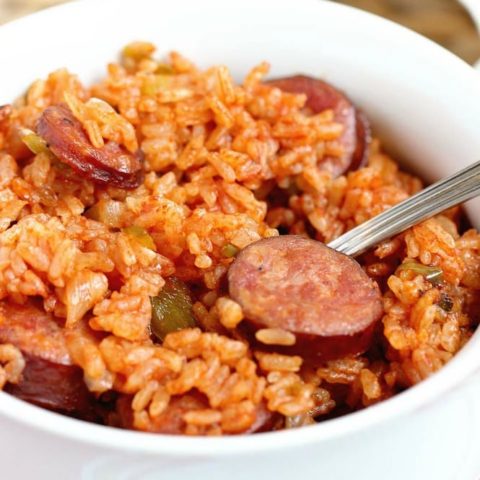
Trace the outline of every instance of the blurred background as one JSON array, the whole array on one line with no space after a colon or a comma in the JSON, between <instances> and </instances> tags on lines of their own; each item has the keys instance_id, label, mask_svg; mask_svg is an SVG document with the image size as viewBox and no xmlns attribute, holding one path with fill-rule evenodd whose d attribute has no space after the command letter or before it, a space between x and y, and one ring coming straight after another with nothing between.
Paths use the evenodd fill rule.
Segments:
<instances>
[{"instance_id":1,"label":"blurred background","mask_svg":"<svg viewBox=\"0 0 480 480\"><path fill-rule=\"evenodd\" d=\"M447 48L471 64L480 58L480 38L476 31L475 26L467 12L457 0L337 0L337 2L357 7L374 13L406 26L428 37ZM64 0L0 0L0 24L10 20L58 3L63 3ZM469 0L474 2L479 0Z\"/></svg>"}]
</instances>

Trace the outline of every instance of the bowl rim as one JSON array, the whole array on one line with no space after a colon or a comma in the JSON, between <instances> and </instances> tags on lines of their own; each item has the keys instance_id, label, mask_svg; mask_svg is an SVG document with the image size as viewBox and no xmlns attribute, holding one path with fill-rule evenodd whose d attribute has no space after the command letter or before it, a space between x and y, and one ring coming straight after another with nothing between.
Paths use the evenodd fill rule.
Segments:
<instances>
[{"instance_id":1,"label":"bowl rim","mask_svg":"<svg viewBox=\"0 0 480 480\"><path fill-rule=\"evenodd\" d=\"M373 428L386 421L419 411L469 377L480 367L480 348L475 348L480 341L480 328L447 365L424 381L393 397L368 408L338 418L327 420L316 425L295 429L244 436L235 436L212 438L157 434L118 429L94 424L64 416L27 403L0 391L0 414L15 422L80 443L111 449L150 454L167 454L173 457L193 457L231 456L249 453L264 453L282 448L288 448L327 441ZM360 21L392 38L401 37L403 41L418 48L422 48L454 70L467 81L478 81L478 73L461 59L437 44L414 32L391 21L352 7L327 1L311 0L301 0L303 5L316 3L319 8L329 10L336 15L356 15ZM88 3L94 0L76 0L63 4L57 5L15 20L0 26L0 37L8 37L9 32L26 27L32 22L41 22L59 14L72 19L78 9L88 8ZM127 3L114 0L103 0L95 4L122 6ZM244 0L244 2L254 4L256 0Z\"/></svg>"}]
</instances>

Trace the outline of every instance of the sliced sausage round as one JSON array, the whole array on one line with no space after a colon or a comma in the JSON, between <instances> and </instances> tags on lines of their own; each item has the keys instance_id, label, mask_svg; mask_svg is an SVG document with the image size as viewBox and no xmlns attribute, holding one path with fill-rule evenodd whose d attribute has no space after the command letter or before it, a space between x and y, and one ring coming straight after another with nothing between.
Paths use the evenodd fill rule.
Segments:
<instances>
[{"instance_id":1,"label":"sliced sausage round","mask_svg":"<svg viewBox=\"0 0 480 480\"><path fill-rule=\"evenodd\" d=\"M185 430L186 424L182 416L189 411L199 409L208 408L208 402L205 400L198 394L186 394L184 395L172 398L166 410L160 415L153 418L150 427L151 431L158 433L171 434L183 434Z\"/></svg>"},{"instance_id":2,"label":"sliced sausage round","mask_svg":"<svg viewBox=\"0 0 480 480\"><path fill-rule=\"evenodd\" d=\"M83 372L79 367L72 365L64 365L50 362L39 357L31 356L24 353L26 364L22 374L22 378L18 384L8 384L5 391L23 400L47 409L85 419L95 419L93 397L88 391L83 380Z\"/></svg>"},{"instance_id":3,"label":"sliced sausage round","mask_svg":"<svg viewBox=\"0 0 480 480\"><path fill-rule=\"evenodd\" d=\"M26 362L20 382L16 384L8 384L4 390L21 399L48 409L86 419L94 419L94 398L85 385L82 371L78 366L72 365L62 330L50 315L32 306L21 306L2 302L0 306L0 343L11 343L21 350Z\"/></svg>"},{"instance_id":4,"label":"sliced sausage round","mask_svg":"<svg viewBox=\"0 0 480 480\"><path fill-rule=\"evenodd\" d=\"M245 431L241 433L245 434L265 432L270 431L275 428L275 423L282 417L277 412L273 412L268 409L266 404L263 401L257 405L256 410L256 417L254 423Z\"/></svg>"},{"instance_id":5,"label":"sliced sausage round","mask_svg":"<svg viewBox=\"0 0 480 480\"><path fill-rule=\"evenodd\" d=\"M329 248L320 242L298 236L286 235L261 240L253 243L239 253L228 271L229 292L231 297L241 305L245 318L241 325L259 348L286 353L295 353L312 359L325 360L363 352L367 350L371 342L376 322L381 318L383 311L382 299L378 285L368 277L356 261ZM290 333L289 342L278 341L272 336L272 342L266 341L273 328Z\"/></svg>"},{"instance_id":6,"label":"sliced sausage round","mask_svg":"<svg viewBox=\"0 0 480 480\"><path fill-rule=\"evenodd\" d=\"M18 305L10 303L0 303L0 343L11 343L24 352L33 357L39 357L56 364L65 365L70 365L72 364L62 329L56 322L51 315L31 305Z\"/></svg>"},{"instance_id":7,"label":"sliced sausage round","mask_svg":"<svg viewBox=\"0 0 480 480\"><path fill-rule=\"evenodd\" d=\"M340 157L327 156L321 161L320 168L329 171L335 176L341 175L348 170L355 170L364 164L368 157L368 149L371 138L370 125L365 115L359 112L347 96L325 81L302 75L298 75L269 81L269 85L277 87L284 91L292 93L304 93L307 97L306 106L316 114L328 109L333 110L335 122L342 124L344 129L339 139L344 151Z\"/></svg>"},{"instance_id":8,"label":"sliced sausage round","mask_svg":"<svg viewBox=\"0 0 480 480\"><path fill-rule=\"evenodd\" d=\"M196 396L187 394L180 397L173 398L166 409L163 413L153 418L151 422L144 427L145 431L155 433L172 434L183 435L186 424L183 419L183 414L192 409L206 408L205 403ZM130 395L121 395L116 402L116 411L118 418L118 427L126 429L134 429L134 424L133 411L131 405L133 397Z\"/></svg>"},{"instance_id":9,"label":"sliced sausage round","mask_svg":"<svg viewBox=\"0 0 480 480\"><path fill-rule=\"evenodd\" d=\"M151 423L145 426L148 432L177 435L184 434L187 425L183 418L184 414L190 411L209 408L208 400L202 394L193 391L180 396L173 396L165 411L161 414L151 419ZM245 431L240 433L246 434L271 430L278 415L269 411L263 402L257 405L255 422ZM132 397L128 395L122 395L117 402L117 413L119 417L120 427L129 429L133 429L133 414L131 406Z\"/></svg>"},{"instance_id":10,"label":"sliced sausage round","mask_svg":"<svg viewBox=\"0 0 480 480\"><path fill-rule=\"evenodd\" d=\"M140 184L142 179L142 153L140 149L135 155L128 152L116 142L110 141L101 148L94 147L90 142L81 124L74 116L70 109L64 104L47 107L42 114L37 125L37 132L47 143L51 151L57 156L59 160L67 164L82 176L99 184L108 184L127 189L137 188Z\"/></svg>"}]
</instances>

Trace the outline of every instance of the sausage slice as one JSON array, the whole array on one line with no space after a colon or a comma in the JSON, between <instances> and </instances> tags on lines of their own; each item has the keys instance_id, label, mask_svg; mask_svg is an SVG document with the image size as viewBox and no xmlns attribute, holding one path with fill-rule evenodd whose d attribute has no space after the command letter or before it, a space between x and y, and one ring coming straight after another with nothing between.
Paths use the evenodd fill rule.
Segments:
<instances>
[{"instance_id":1,"label":"sausage slice","mask_svg":"<svg viewBox=\"0 0 480 480\"><path fill-rule=\"evenodd\" d=\"M78 366L57 364L41 358L24 354L26 362L21 381L17 384L8 384L5 390L16 397L47 409L85 419L95 418L93 398L84 385L82 371Z\"/></svg>"},{"instance_id":2,"label":"sausage slice","mask_svg":"<svg viewBox=\"0 0 480 480\"><path fill-rule=\"evenodd\" d=\"M78 366L72 365L62 330L50 315L32 306L22 306L4 303L0 307L0 343L11 343L21 350L26 362L21 381L17 384L8 384L4 390L23 400L48 409L85 419L95 418L94 409L94 398L87 389L83 380L83 372Z\"/></svg>"},{"instance_id":3,"label":"sausage slice","mask_svg":"<svg viewBox=\"0 0 480 480\"><path fill-rule=\"evenodd\" d=\"M80 175L99 184L108 184L127 189L137 188L140 184L142 179L142 154L140 150L134 155L127 151L117 143L110 141L101 148L94 147L90 142L81 124L75 117L66 104L59 104L47 108L42 114L37 125L37 132L48 144L51 151L57 156L59 160L69 165Z\"/></svg>"},{"instance_id":4,"label":"sausage slice","mask_svg":"<svg viewBox=\"0 0 480 480\"><path fill-rule=\"evenodd\" d=\"M49 314L31 305L19 305L8 303L0 303L0 343L10 343L14 345L22 351L33 357L39 357L56 364L65 365L71 365L71 361L62 329Z\"/></svg>"},{"instance_id":5,"label":"sausage slice","mask_svg":"<svg viewBox=\"0 0 480 480\"><path fill-rule=\"evenodd\" d=\"M185 394L179 397L174 397L170 402L165 411L160 415L154 418L150 424L145 425L145 430L150 432L177 435L183 434L186 425L183 419L183 414L190 410L206 408L206 402L202 400L196 395ZM123 395L118 398L116 405L116 412L118 416L118 426L125 429L134 429L133 409L131 408L132 396L128 395Z\"/></svg>"},{"instance_id":6,"label":"sausage slice","mask_svg":"<svg viewBox=\"0 0 480 480\"><path fill-rule=\"evenodd\" d=\"M202 395L197 392L193 391L183 395L173 397L166 409L162 414L153 418L151 423L145 426L148 432L176 435L184 434L186 426L183 416L187 412L194 410L209 408L208 400ZM269 411L263 402L257 405L255 422L245 431L240 433L246 434L271 430L278 415ZM116 407L120 428L133 429L133 414L131 406L132 397L128 395L124 395L118 398Z\"/></svg>"},{"instance_id":7,"label":"sausage slice","mask_svg":"<svg viewBox=\"0 0 480 480\"><path fill-rule=\"evenodd\" d=\"M315 114L331 108L334 113L334 120L343 125L344 129L339 140L344 150L340 157L328 156L324 158L320 166L324 170L330 171L334 176L338 176L349 170L355 170L364 164L368 157L368 149L371 139L371 135L369 123L365 115L358 111L348 97L325 81L302 75L298 75L270 81L269 84L291 93L304 93L307 97L306 106L310 108Z\"/></svg>"},{"instance_id":8,"label":"sausage slice","mask_svg":"<svg viewBox=\"0 0 480 480\"><path fill-rule=\"evenodd\" d=\"M320 360L336 358L349 354L358 354L367 350L371 342L375 324L381 318L383 311L382 298L377 284L366 275L358 263L352 259L329 248L320 242L298 236L285 235L261 240L251 244L239 253L228 272L229 292L231 297L241 305L245 316L243 327L258 347L285 353L296 353L308 358ZM259 329L278 329L295 334L293 341L287 345L266 345L259 333Z\"/></svg>"}]
</instances>

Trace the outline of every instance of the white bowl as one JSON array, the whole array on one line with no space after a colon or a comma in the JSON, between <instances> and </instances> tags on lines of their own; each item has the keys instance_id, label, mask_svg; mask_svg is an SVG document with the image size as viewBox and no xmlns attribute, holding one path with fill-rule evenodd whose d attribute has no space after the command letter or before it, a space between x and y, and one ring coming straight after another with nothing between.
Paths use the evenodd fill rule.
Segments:
<instances>
[{"instance_id":1,"label":"white bowl","mask_svg":"<svg viewBox=\"0 0 480 480\"><path fill-rule=\"evenodd\" d=\"M240 79L252 65L266 58L272 65L272 77L302 72L327 79L346 91L368 114L377 133L408 167L431 181L479 159L480 82L475 72L458 58L425 39L390 22L356 10L331 3L312 0L243 0L233 3L217 0L178 0L174 2L99 0L72 3L30 16L0 28L0 104L10 102L36 78L64 65L87 81L102 75L107 62L116 56L122 45L137 38L155 41L161 52L177 49L201 65L226 63ZM193 475L196 480L271 478L291 480L295 476L329 479L474 479L480 470L474 446L480 439L480 402L474 400L480 383L472 377L480 365L480 337L478 332L461 352L438 374L392 399L357 413L302 429L228 438L189 438L137 433L89 424L47 412L0 392L0 458L3 478L62 478L183 479ZM469 212L475 224L480 225L480 207L471 203Z\"/></svg>"}]
</instances>

